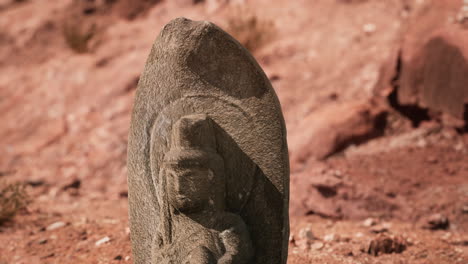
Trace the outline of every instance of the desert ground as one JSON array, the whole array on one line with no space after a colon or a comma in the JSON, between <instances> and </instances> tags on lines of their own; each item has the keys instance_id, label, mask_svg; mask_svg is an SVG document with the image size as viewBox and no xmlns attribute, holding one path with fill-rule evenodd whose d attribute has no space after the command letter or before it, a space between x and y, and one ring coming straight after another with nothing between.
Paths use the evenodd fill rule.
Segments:
<instances>
[{"instance_id":1,"label":"desert ground","mask_svg":"<svg viewBox=\"0 0 468 264\"><path fill-rule=\"evenodd\" d=\"M126 174L126 147L133 100L138 81L153 42L164 24L177 17L212 21L230 33L249 49L267 74L280 100L287 127L291 174L290 187L290 228L288 264L319 263L369 263L467 264L468 258L468 2L460 0L257 0L253 1L215 0L0 0L0 187L0 215L5 201L5 185L19 183L28 197L25 206L19 206L15 216L0 221L0 263L133 263L128 222L128 198Z\"/></svg>"}]
</instances>

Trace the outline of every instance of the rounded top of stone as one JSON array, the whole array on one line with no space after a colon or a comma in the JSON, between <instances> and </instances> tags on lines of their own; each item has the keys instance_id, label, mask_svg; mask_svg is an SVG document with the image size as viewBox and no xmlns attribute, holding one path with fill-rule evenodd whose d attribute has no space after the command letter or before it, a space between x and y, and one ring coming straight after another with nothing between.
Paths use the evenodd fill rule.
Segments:
<instances>
[{"instance_id":1,"label":"rounded top of stone","mask_svg":"<svg viewBox=\"0 0 468 264\"><path fill-rule=\"evenodd\" d=\"M153 47L153 52L147 62L157 64L161 61L165 62L158 65L159 69L175 74L179 72L185 75L192 74L198 79L222 92L236 98L262 97L270 85L267 78L249 51L222 29L209 21L194 21L181 17L171 20L163 29Z\"/></svg>"}]
</instances>

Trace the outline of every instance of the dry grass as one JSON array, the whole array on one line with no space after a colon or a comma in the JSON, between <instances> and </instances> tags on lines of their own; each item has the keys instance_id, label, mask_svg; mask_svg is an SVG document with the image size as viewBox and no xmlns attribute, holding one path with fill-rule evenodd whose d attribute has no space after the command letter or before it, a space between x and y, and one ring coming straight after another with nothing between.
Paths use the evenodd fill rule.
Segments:
<instances>
[{"instance_id":1,"label":"dry grass","mask_svg":"<svg viewBox=\"0 0 468 264\"><path fill-rule=\"evenodd\" d=\"M68 46L73 50L78 53L85 53L90 51L90 42L96 34L96 25L94 24L89 25L84 23L79 19L65 21L63 28L63 35Z\"/></svg>"},{"instance_id":2,"label":"dry grass","mask_svg":"<svg viewBox=\"0 0 468 264\"><path fill-rule=\"evenodd\" d=\"M262 19L257 16L252 10L245 6L240 6L233 8L233 10L227 18L227 24L226 31L239 41L243 46L252 52L264 45L267 41L271 39L274 31L274 26L271 21Z\"/></svg>"},{"instance_id":3,"label":"dry grass","mask_svg":"<svg viewBox=\"0 0 468 264\"><path fill-rule=\"evenodd\" d=\"M18 212L26 207L29 201L28 197L25 190L25 185L21 183L12 183L0 182L0 225L8 221L11 221Z\"/></svg>"}]
</instances>

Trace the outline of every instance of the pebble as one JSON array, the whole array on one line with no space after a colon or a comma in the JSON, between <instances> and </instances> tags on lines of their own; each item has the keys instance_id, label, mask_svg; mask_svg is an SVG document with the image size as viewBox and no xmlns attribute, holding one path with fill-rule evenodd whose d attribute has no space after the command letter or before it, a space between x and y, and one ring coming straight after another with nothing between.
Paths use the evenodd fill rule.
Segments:
<instances>
[{"instance_id":1,"label":"pebble","mask_svg":"<svg viewBox=\"0 0 468 264\"><path fill-rule=\"evenodd\" d=\"M359 238L364 237L364 234L361 232L359 232L355 234L355 237Z\"/></svg>"},{"instance_id":2,"label":"pebble","mask_svg":"<svg viewBox=\"0 0 468 264\"><path fill-rule=\"evenodd\" d=\"M61 221L57 221L59 222L56 222L47 226L46 230L49 231L51 231L65 226L67 224Z\"/></svg>"},{"instance_id":3,"label":"pebble","mask_svg":"<svg viewBox=\"0 0 468 264\"><path fill-rule=\"evenodd\" d=\"M310 231L310 227L305 227L307 228L304 228L299 231L299 235L298 235L300 239L313 240L314 238L314 236L311 230Z\"/></svg>"},{"instance_id":4,"label":"pebble","mask_svg":"<svg viewBox=\"0 0 468 264\"><path fill-rule=\"evenodd\" d=\"M104 237L99 240L95 243L96 246L100 246L101 245L109 242L110 240L111 239L107 236L105 237Z\"/></svg>"},{"instance_id":5,"label":"pebble","mask_svg":"<svg viewBox=\"0 0 468 264\"><path fill-rule=\"evenodd\" d=\"M464 150L465 148L465 144L464 146L463 142L460 142L454 146L454 148L455 150L460 152Z\"/></svg>"},{"instance_id":6,"label":"pebble","mask_svg":"<svg viewBox=\"0 0 468 264\"><path fill-rule=\"evenodd\" d=\"M307 228L302 228L299 232L297 239L295 239L294 244L300 248L300 249L305 250L309 249L312 242L315 238L311 230L310 231L310 227L305 227Z\"/></svg>"},{"instance_id":7,"label":"pebble","mask_svg":"<svg viewBox=\"0 0 468 264\"><path fill-rule=\"evenodd\" d=\"M367 218L366 221L365 219L362 225L365 227L369 227L373 226L377 224L377 221L375 219L371 218Z\"/></svg>"},{"instance_id":8,"label":"pebble","mask_svg":"<svg viewBox=\"0 0 468 264\"><path fill-rule=\"evenodd\" d=\"M45 183L45 181L41 180L30 180L26 182L26 184L32 187L36 187L43 186Z\"/></svg>"},{"instance_id":9,"label":"pebble","mask_svg":"<svg viewBox=\"0 0 468 264\"><path fill-rule=\"evenodd\" d=\"M367 253L374 256L379 256L380 254L384 254L399 253L403 252L407 247L407 243L405 239L403 237L399 236L390 236L382 235L382 234L377 237L371 241L367 249Z\"/></svg>"},{"instance_id":10,"label":"pebble","mask_svg":"<svg viewBox=\"0 0 468 264\"><path fill-rule=\"evenodd\" d=\"M320 242L316 242L312 244L311 247L311 248L315 250L319 250L323 248L324 247L324 243Z\"/></svg>"},{"instance_id":11,"label":"pebble","mask_svg":"<svg viewBox=\"0 0 468 264\"><path fill-rule=\"evenodd\" d=\"M441 236L441 239L445 241L449 241L452 236L453 235L449 232L445 233Z\"/></svg>"},{"instance_id":12,"label":"pebble","mask_svg":"<svg viewBox=\"0 0 468 264\"><path fill-rule=\"evenodd\" d=\"M432 230L443 229L447 229L449 226L449 221L447 217L439 213L438 213L430 216L427 220L427 227Z\"/></svg>"},{"instance_id":13,"label":"pebble","mask_svg":"<svg viewBox=\"0 0 468 264\"><path fill-rule=\"evenodd\" d=\"M338 178L342 178L343 177L343 173L339 170L335 170L333 173L334 176Z\"/></svg>"},{"instance_id":14,"label":"pebble","mask_svg":"<svg viewBox=\"0 0 468 264\"><path fill-rule=\"evenodd\" d=\"M377 27L376 26L376 25L372 23L368 23L363 26L363 31L368 34L374 33L375 32Z\"/></svg>"},{"instance_id":15,"label":"pebble","mask_svg":"<svg viewBox=\"0 0 468 264\"><path fill-rule=\"evenodd\" d=\"M125 258L125 262L126 261L130 260L130 256L126 256Z\"/></svg>"},{"instance_id":16,"label":"pebble","mask_svg":"<svg viewBox=\"0 0 468 264\"><path fill-rule=\"evenodd\" d=\"M465 214L468 214L468 205L464 205L462 208L462 212Z\"/></svg>"},{"instance_id":17,"label":"pebble","mask_svg":"<svg viewBox=\"0 0 468 264\"><path fill-rule=\"evenodd\" d=\"M72 182L62 187L63 190L74 189L79 189L81 185L81 180L77 179L74 179Z\"/></svg>"},{"instance_id":18,"label":"pebble","mask_svg":"<svg viewBox=\"0 0 468 264\"><path fill-rule=\"evenodd\" d=\"M335 234L329 234L324 237L324 241L329 242L334 241L335 239Z\"/></svg>"},{"instance_id":19,"label":"pebble","mask_svg":"<svg viewBox=\"0 0 468 264\"><path fill-rule=\"evenodd\" d=\"M423 148L427 146L428 144L426 140L422 138L420 139L416 142L416 145L421 148Z\"/></svg>"}]
</instances>

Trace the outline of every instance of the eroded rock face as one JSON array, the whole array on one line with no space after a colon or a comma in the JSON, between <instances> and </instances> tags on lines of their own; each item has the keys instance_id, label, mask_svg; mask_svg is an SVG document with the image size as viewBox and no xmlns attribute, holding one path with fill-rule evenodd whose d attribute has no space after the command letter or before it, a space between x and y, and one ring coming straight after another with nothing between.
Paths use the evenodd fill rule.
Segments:
<instances>
[{"instance_id":1,"label":"eroded rock face","mask_svg":"<svg viewBox=\"0 0 468 264\"><path fill-rule=\"evenodd\" d=\"M467 120L468 90L468 41L467 28L460 24L457 18L462 7L462 1L449 0L447 1L439 1L429 4L431 8L423 8L410 20L409 27L404 36L403 45L401 49L401 67L398 79L398 100L401 105L414 105L428 110L434 114L443 113L460 120Z\"/></svg>"},{"instance_id":2,"label":"eroded rock face","mask_svg":"<svg viewBox=\"0 0 468 264\"><path fill-rule=\"evenodd\" d=\"M129 137L128 156L128 175L131 236L135 263L266 263L286 263L289 231L288 214L289 190L289 175L288 152L284 122L278 100L266 76L248 51L226 33L210 22L196 22L180 18L172 21L164 27L153 47L137 89Z\"/></svg>"},{"instance_id":3,"label":"eroded rock face","mask_svg":"<svg viewBox=\"0 0 468 264\"><path fill-rule=\"evenodd\" d=\"M384 109L378 103L363 101L343 104L322 109L304 119L302 123L296 131L292 131L298 136L293 135L293 140L289 142L292 150L291 155L291 163L293 167L300 168L303 163L310 159L324 159L352 144L358 144L381 134L385 115Z\"/></svg>"}]
</instances>

